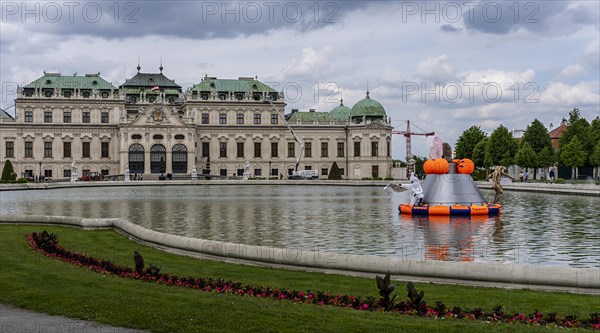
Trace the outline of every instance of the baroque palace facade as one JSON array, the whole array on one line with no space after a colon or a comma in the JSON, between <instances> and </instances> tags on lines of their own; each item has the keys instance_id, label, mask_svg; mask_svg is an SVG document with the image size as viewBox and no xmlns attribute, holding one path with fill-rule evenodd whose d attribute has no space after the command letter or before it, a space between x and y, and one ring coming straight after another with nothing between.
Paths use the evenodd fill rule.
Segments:
<instances>
[{"instance_id":1,"label":"baroque palace facade","mask_svg":"<svg viewBox=\"0 0 600 333\"><path fill-rule=\"evenodd\" d=\"M99 74L64 76L58 73L46 73L38 79L18 89L14 118L3 110L0 122L2 163L9 159L19 177L43 176L54 179L70 178L72 161L77 164L79 177L91 175L122 175L127 167L131 174L145 175L145 180L164 173L188 177L196 167L198 175L241 176L247 160L253 177L287 177L294 169L300 147L283 121L285 104L282 94L254 78L222 79L206 76L197 84L184 92L181 87L162 73L141 73L139 65L137 74L117 87L103 79ZM298 170L317 170L320 178L326 178L333 163L337 162L344 178L391 177L391 124L382 105L372 98L368 95L351 108L341 104L329 112L300 112L294 109L284 117L305 145Z\"/></svg>"}]
</instances>

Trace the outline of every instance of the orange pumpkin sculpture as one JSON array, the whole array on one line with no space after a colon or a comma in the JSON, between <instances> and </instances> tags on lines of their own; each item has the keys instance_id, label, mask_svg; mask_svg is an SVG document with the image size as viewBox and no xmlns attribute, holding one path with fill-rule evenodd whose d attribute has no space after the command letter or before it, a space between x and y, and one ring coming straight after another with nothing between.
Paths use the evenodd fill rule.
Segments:
<instances>
[{"instance_id":1,"label":"orange pumpkin sculpture","mask_svg":"<svg viewBox=\"0 0 600 333\"><path fill-rule=\"evenodd\" d=\"M438 158L436 159L432 159L425 161L425 162L423 166L424 172L427 174L444 174L448 173L449 169L449 165L448 161L443 158Z\"/></svg>"},{"instance_id":2,"label":"orange pumpkin sculpture","mask_svg":"<svg viewBox=\"0 0 600 333\"><path fill-rule=\"evenodd\" d=\"M457 168L457 173L462 174L471 174L474 170L475 166L473 161L469 159L465 158L466 159L462 159L457 163L456 170Z\"/></svg>"}]
</instances>

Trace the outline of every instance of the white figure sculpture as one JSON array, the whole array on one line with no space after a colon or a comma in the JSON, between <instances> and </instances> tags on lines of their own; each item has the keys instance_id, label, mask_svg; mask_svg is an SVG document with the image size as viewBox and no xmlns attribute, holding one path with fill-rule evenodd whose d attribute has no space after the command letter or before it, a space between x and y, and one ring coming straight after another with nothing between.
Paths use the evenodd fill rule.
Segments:
<instances>
[{"instance_id":1,"label":"white figure sculpture","mask_svg":"<svg viewBox=\"0 0 600 333\"><path fill-rule=\"evenodd\" d=\"M191 173L191 178L192 180L196 180L197 178L197 170L196 165L194 165Z\"/></svg>"},{"instance_id":2,"label":"white figure sculpture","mask_svg":"<svg viewBox=\"0 0 600 333\"><path fill-rule=\"evenodd\" d=\"M250 175L250 166L249 161L246 161L244 165L243 180L248 180L248 179Z\"/></svg>"},{"instance_id":3,"label":"white figure sculpture","mask_svg":"<svg viewBox=\"0 0 600 333\"><path fill-rule=\"evenodd\" d=\"M443 144L442 140L438 137L435 137L431 142L429 157L430 159L434 159L441 158L443 155Z\"/></svg>"},{"instance_id":4,"label":"white figure sculpture","mask_svg":"<svg viewBox=\"0 0 600 333\"><path fill-rule=\"evenodd\" d=\"M71 175L70 182L76 182L78 178L77 171L77 167L75 161L72 161L71 168Z\"/></svg>"},{"instance_id":5,"label":"white figure sculpture","mask_svg":"<svg viewBox=\"0 0 600 333\"><path fill-rule=\"evenodd\" d=\"M411 206L416 206L414 205L420 206L424 197L423 192L419 178L414 175L414 173L411 173L411 178L410 176L411 184L411 189L413 194L410 203Z\"/></svg>"},{"instance_id":6,"label":"white figure sculpture","mask_svg":"<svg viewBox=\"0 0 600 333\"><path fill-rule=\"evenodd\" d=\"M124 180L125 182L129 182L130 180L130 172L129 168L127 164L125 164L124 171Z\"/></svg>"}]
</instances>

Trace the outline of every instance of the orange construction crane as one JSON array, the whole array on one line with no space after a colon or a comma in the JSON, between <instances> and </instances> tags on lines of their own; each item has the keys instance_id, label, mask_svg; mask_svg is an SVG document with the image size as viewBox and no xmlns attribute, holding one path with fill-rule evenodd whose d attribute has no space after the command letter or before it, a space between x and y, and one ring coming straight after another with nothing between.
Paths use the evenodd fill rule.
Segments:
<instances>
[{"instance_id":1,"label":"orange construction crane","mask_svg":"<svg viewBox=\"0 0 600 333\"><path fill-rule=\"evenodd\" d=\"M417 126L413 124L416 127L422 131L423 132L417 133L419 132L412 132L410 128L410 121L408 120L407 119L406 124L407 124L406 131L392 131L392 134L397 134L404 135L406 139L406 161L408 165L408 161L412 158L411 147L411 136L431 136L435 135L435 132L425 132L424 130ZM407 177L409 176L408 172L409 172L407 167Z\"/></svg>"}]
</instances>

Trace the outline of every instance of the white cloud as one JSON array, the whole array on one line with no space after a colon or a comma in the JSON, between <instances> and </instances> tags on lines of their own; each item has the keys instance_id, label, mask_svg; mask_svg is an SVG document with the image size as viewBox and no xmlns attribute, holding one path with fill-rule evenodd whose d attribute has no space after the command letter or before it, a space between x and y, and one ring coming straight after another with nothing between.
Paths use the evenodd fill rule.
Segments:
<instances>
[{"instance_id":1,"label":"white cloud","mask_svg":"<svg viewBox=\"0 0 600 333\"><path fill-rule=\"evenodd\" d=\"M446 82L454 78L455 70L453 66L448 62L448 57L446 54L436 57L429 57L422 61L417 65L416 74L419 77L428 80L439 82Z\"/></svg>"},{"instance_id":2,"label":"white cloud","mask_svg":"<svg viewBox=\"0 0 600 333\"><path fill-rule=\"evenodd\" d=\"M561 70L559 77L564 78L569 78L574 77L582 73L584 70L583 66L579 64L570 64Z\"/></svg>"},{"instance_id":3,"label":"white cloud","mask_svg":"<svg viewBox=\"0 0 600 333\"><path fill-rule=\"evenodd\" d=\"M589 82L581 82L572 86L559 82L551 82L545 91L541 93L540 99L540 104L549 107L577 107L590 106L597 109L600 101L599 87L600 89L599 81Z\"/></svg>"},{"instance_id":4,"label":"white cloud","mask_svg":"<svg viewBox=\"0 0 600 333\"><path fill-rule=\"evenodd\" d=\"M293 58L290 63L284 71L283 78L296 79L306 77L322 79L334 70L335 65L332 59L332 52L333 48L329 46L324 46L318 51L311 47L302 48L300 59Z\"/></svg>"},{"instance_id":5,"label":"white cloud","mask_svg":"<svg viewBox=\"0 0 600 333\"><path fill-rule=\"evenodd\" d=\"M584 50L581 55L582 61L587 64L593 69L597 71L600 65L600 39L596 38L587 44Z\"/></svg>"},{"instance_id":6,"label":"white cloud","mask_svg":"<svg viewBox=\"0 0 600 333\"><path fill-rule=\"evenodd\" d=\"M396 83L402 82L403 74L400 70L393 68L385 68L382 72L380 76L381 81L385 83L395 84Z\"/></svg>"}]
</instances>

